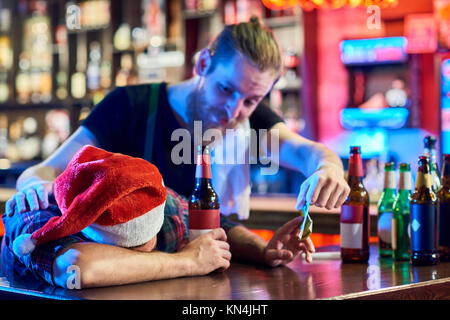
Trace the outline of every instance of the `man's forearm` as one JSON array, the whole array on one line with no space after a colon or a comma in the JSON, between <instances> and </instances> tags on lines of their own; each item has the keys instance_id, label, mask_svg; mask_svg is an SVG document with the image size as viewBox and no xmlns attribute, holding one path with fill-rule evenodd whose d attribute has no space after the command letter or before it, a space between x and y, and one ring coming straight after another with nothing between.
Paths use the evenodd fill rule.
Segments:
<instances>
[{"instance_id":1,"label":"man's forearm","mask_svg":"<svg viewBox=\"0 0 450 320\"><path fill-rule=\"evenodd\" d=\"M41 165L43 164L39 164L28 168L21 174L17 180L16 185L16 189L18 190L23 188L27 185L34 182L41 181L48 181L53 182L56 178L62 171L49 166Z\"/></svg>"},{"instance_id":2,"label":"man's forearm","mask_svg":"<svg viewBox=\"0 0 450 320\"><path fill-rule=\"evenodd\" d=\"M227 240L230 245L230 249L233 258L237 258L251 262L261 263L265 263L264 258L264 251L267 245L267 241L261 237L242 226L237 226L230 229L227 234Z\"/></svg>"},{"instance_id":3,"label":"man's forearm","mask_svg":"<svg viewBox=\"0 0 450 320\"><path fill-rule=\"evenodd\" d=\"M77 266L79 271L80 281L82 288L93 287L117 285L147 281L173 278L190 275L191 268L190 261L187 257L177 253L171 254L157 251L147 252L142 252L114 246L95 243L77 243L70 246L58 255L53 264L53 277L56 284L62 287L66 287L67 281L71 274L66 271L72 266Z\"/></svg>"},{"instance_id":4,"label":"man's forearm","mask_svg":"<svg viewBox=\"0 0 450 320\"><path fill-rule=\"evenodd\" d=\"M291 169L300 171L307 176L311 175L315 171L326 165L335 166L339 172L343 172L343 167L342 162L338 155L324 145L320 143L309 140L302 137L296 133L289 130L284 123L277 123L272 129L278 130L279 140L279 150L271 150L271 152L279 152L280 164Z\"/></svg>"}]
</instances>

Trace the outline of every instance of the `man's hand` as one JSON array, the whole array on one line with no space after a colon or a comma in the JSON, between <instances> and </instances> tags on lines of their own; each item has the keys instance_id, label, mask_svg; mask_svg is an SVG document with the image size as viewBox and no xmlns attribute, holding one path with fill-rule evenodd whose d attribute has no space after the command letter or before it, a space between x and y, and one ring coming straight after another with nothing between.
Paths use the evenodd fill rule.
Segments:
<instances>
[{"instance_id":1,"label":"man's hand","mask_svg":"<svg viewBox=\"0 0 450 320\"><path fill-rule=\"evenodd\" d=\"M306 260L308 263L312 261L312 253L316 251L310 237L303 241L298 241L297 235L302 221L302 217L298 217L289 221L277 230L272 238L269 242L264 250L264 259L267 264L271 266L276 266L289 263L298 257L301 252L305 253Z\"/></svg>"},{"instance_id":2,"label":"man's hand","mask_svg":"<svg viewBox=\"0 0 450 320\"><path fill-rule=\"evenodd\" d=\"M329 163L322 166L317 170L302 183L297 200L296 210L299 210L303 207L306 201L319 207L326 207L327 209L338 208L344 203L350 191L350 188L345 180L343 170L339 166Z\"/></svg>"},{"instance_id":3,"label":"man's hand","mask_svg":"<svg viewBox=\"0 0 450 320\"><path fill-rule=\"evenodd\" d=\"M32 210L41 210L46 209L49 205L49 195L53 187L53 183L49 181L42 180L38 180L27 184L17 192L16 192L14 196L7 201L5 205L5 213L11 217L15 212L21 213Z\"/></svg>"},{"instance_id":4,"label":"man's hand","mask_svg":"<svg viewBox=\"0 0 450 320\"><path fill-rule=\"evenodd\" d=\"M192 266L190 274L193 275L205 275L218 269L225 270L229 268L231 256L229 244L227 242L227 237L225 231L221 228L217 228L203 235L188 243L178 254L190 258L194 263Z\"/></svg>"}]
</instances>

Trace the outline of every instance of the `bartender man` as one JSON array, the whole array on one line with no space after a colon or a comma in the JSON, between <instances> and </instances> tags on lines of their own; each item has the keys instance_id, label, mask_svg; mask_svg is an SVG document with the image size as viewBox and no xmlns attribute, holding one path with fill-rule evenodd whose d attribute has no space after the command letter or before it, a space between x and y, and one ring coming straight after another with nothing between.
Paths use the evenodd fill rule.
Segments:
<instances>
[{"instance_id":1,"label":"bartender man","mask_svg":"<svg viewBox=\"0 0 450 320\"><path fill-rule=\"evenodd\" d=\"M189 130L193 135L193 121L202 121L203 129L216 128L224 130L249 119L251 127L257 129L268 129L268 136L277 131L279 138L279 156L281 165L300 171L307 177L301 186L298 197L297 208L301 208L305 202L332 209L341 206L350 191L344 177L343 166L338 156L321 144L307 139L289 130L283 121L267 106L260 103L280 76L282 68L282 55L272 32L261 24L256 17L248 22L226 26L211 45L201 51L195 66L195 76L180 83L160 85L151 159L145 159L156 165L163 176L165 185L186 198L192 193L194 165L175 165L170 157L175 142L171 141L171 133L180 127ZM205 275L219 268L228 269L231 256L271 266L283 265L290 262L304 252L309 263L314 247L311 240L297 241L296 232L301 218L294 218L276 231L269 243L242 226L230 224L202 236L173 253L152 250L156 244L139 251L91 242L69 241L55 246L53 253L48 255L50 277L56 285L65 286L68 275L66 271L68 266L77 264L83 272L81 282L83 287L102 286L196 275ZM47 209L54 179L64 170L75 153L84 145L92 145L106 150L144 158L147 133L146 123L150 93L146 85L116 88L101 101L77 130L49 157L41 163L29 168L17 179L17 194L7 201L5 209L8 216Z\"/></svg>"}]
</instances>

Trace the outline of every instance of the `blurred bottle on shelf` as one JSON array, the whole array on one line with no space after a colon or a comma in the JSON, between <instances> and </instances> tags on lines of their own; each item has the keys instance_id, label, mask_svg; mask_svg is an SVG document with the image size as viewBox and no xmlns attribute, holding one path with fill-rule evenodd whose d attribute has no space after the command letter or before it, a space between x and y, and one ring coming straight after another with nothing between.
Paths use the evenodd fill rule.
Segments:
<instances>
[{"instance_id":1,"label":"blurred bottle on shelf","mask_svg":"<svg viewBox=\"0 0 450 320\"><path fill-rule=\"evenodd\" d=\"M104 90L108 90L111 86L112 85L111 76L111 71L112 67L111 66L111 62L106 60L102 60L100 67L100 85Z\"/></svg>"},{"instance_id":2,"label":"blurred bottle on shelf","mask_svg":"<svg viewBox=\"0 0 450 320\"><path fill-rule=\"evenodd\" d=\"M67 72L61 70L57 72L56 77L56 83L57 87L56 91L56 95L58 99L62 100L66 99L68 95L67 88L68 77Z\"/></svg>"},{"instance_id":3,"label":"blurred bottle on shelf","mask_svg":"<svg viewBox=\"0 0 450 320\"><path fill-rule=\"evenodd\" d=\"M52 65L53 55L51 39L52 39L51 32L50 19L47 13L46 3L40 0L40 4L34 3L30 5L31 13L25 20L23 26L23 44L18 63L19 71L16 76L15 83L16 81L17 101L20 103L48 103L52 98Z\"/></svg>"},{"instance_id":4,"label":"blurred bottle on shelf","mask_svg":"<svg viewBox=\"0 0 450 320\"><path fill-rule=\"evenodd\" d=\"M55 27L55 46L57 55L58 63L57 62L58 69L54 69L55 75L55 83L56 87L55 94L58 99L63 100L67 98L68 94L68 62L69 58L68 49L68 39L67 28L64 23L61 23Z\"/></svg>"},{"instance_id":5,"label":"blurred bottle on shelf","mask_svg":"<svg viewBox=\"0 0 450 320\"><path fill-rule=\"evenodd\" d=\"M0 32L4 32L6 33L10 31L11 21L11 10L8 8L0 8Z\"/></svg>"},{"instance_id":6,"label":"blurred bottle on shelf","mask_svg":"<svg viewBox=\"0 0 450 320\"><path fill-rule=\"evenodd\" d=\"M364 185L369 193L369 197L372 203L378 203L379 199L380 199L383 188L384 182L384 175L383 162L376 158L366 160L368 161L365 164L365 176L363 180Z\"/></svg>"},{"instance_id":7,"label":"blurred bottle on shelf","mask_svg":"<svg viewBox=\"0 0 450 320\"><path fill-rule=\"evenodd\" d=\"M45 159L46 158L57 149L57 147L67 139L70 134L70 119L69 114L65 109L61 109L54 110L48 111L45 117L46 130L45 135L42 142L42 158Z\"/></svg>"},{"instance_id":8,"label":"blurred bottle on shelf","mask_svg":"<svg viewBox=\"0 0 450 320\"><path fill-rule=\"evenodd\" d=\"M7 158L8 138L8 119L7 114L2 113L1 115L0 113L0 159L4 159Z\"/></svg>"},{"instance_id":9,"label":"blurred bottle on shelf","mask_svg":"<svg viewBox=\"0 0 450 320\"><path fill-rule=\"evenodd\" d=\"M81 99L85 97L86 95L86 76L80 64L77 64L76 72L72 74L71 79L71 94L73 98L77 99Z\"/></svg>"},{"instance_id":10,"label":"blurred bottle on shelf","mask_svg":"<svg viewBox=\"0 0 450 320\"><path fill-rule=\"evenodd\" d=\"M138 81L136 72L134 70L133 56L130 54L123 54L121 57L120 64L120 68L115 78L115 82L116 86L123 86L132 84L136 84Z\"/></svg>"},{"instance_id":11,"label":"blurred bottle on shelf","mask_svg":"<svg viewBox=\"0 0 450 320\"><path fill-rule=\"evenodd\" d=\"M429 157L430 172L431 174L433 184L432 189L433 187L433 192L437 193L440 188L440 185L439 170L437 162L436 143L436 138L433 136L426 136L424 139L424 155L428 157Z\"/></svg>"},{"instance_id":12,"label":"blurred bottle on shelf","mask_svg":"<svg viewBox=\"0 0 450 320\"><path fill-rule=\"evenodd\" d=\"M110 0L90 0L88 1L84 1L79 4L80 12L80 20L82 28L90 29L101 28L107 26L110 22Z\"/></svg>"},{"instance_id":13,"label":"blurred bottle on shelf","mask_svg":"<svg viewBox=\"0 0 450 320\"><path fill-rule=\"evenodd\" d=\"M8 79L8 73L6 72L1 72L0 70L0 103L4 103L4 102L8 101L9 97L9 92L10 92L9 88Z\"/></svg>"},{"instance_id":14,"label":"blurred bottle on shelf","mask_svg":"<svg viewBox=\"0 0 450 320\"><path fill-rule=\"evenodd\" d=\"M37 135L37 131L38 125L37 121L33 116L28 116L21 119L23 131L21 136L16 143L19 151L20 159L24 161L35 160L40 159L41 147L41 138Z\"/></svg>"},{"instance_id":15,"label":"blurred bottle on shelf","mask_svg":"<svg viewBox=\"0 0 450 320\"><path fill-rule=\"evenodd\" d=\"M40 158L41 139L37 135L37 120L31 116L26 117L20 116L10 123L9 130L9 139L7 139L7 147L6 156L11 162L26 161Z\"/></svg>"},{"instance_id":16,"label":"blurred bottle on shelf","mask_svg":"<svg viewBox=\"0 0 450 320\"><path fill-rule=\"evenodd\" d=\"M16 98L18 103L24 104L29 102L31 97L31 81L29 73L21 71L19 71L16 76L15 82L16 94Z\"/></svg>"},{"instance_id":17,"label":"blurred bottle on shelf","mask_svg":"<svg viewBox=\"0 0 450 320\"><path fill-rule=\"evenodd\" d=\"M89 96L93 101L94 105L103 99L105 94L101 84L102 70L101 68L102 64L101 58L102 58L101 50L101 46L99 42L94 41L89 44L89 62L88 62L86 75L87 79L87 87Z\"/></svg>"},{"instance_id":18,"label":"blurred bottle on shelf","mask_svg":"<svg viewBox=\"0 0 450 320\"><path fill-rule=\"evenodd\" d=\"M122 23L114 34L113 41L114 48L117 50L122 51L130 49L131 45L131 30L129 24L125 23Z\"/></svg>"},{"instance_id":19,"label":"blurred bottle on shelf","mask_svg":"<svg viewBox=\"0 0 450 320\"><path fill-rule=\"evenodd\" d=\"M13 52L10 37L6 36L0 36L0 70L2 70L6 71L10 69L11 69L13 62Z\"/></svg>"}]
</instances>

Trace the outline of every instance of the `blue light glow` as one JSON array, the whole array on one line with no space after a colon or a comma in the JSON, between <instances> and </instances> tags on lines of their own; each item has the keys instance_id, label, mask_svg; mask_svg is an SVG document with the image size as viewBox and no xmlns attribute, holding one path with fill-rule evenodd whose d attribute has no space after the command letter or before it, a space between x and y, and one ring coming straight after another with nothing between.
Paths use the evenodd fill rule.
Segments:
<instances>
[{"instance_id":1,"label":"blue light glow","mask_svg":"<svg viewBox=\"0 0 450 320\"><path fill-rule=\"evenodd\" d=\"M441 142L442 148L441 153L450 153L450 59L444 59L441 64L441 131Z\"/></svg>"},{"instance_id":2,"label":"blue light glow","mask_svg":"<svg viewBox=\"0 0 450 320\"><path fill-rule=\"evenodd\" d=\"M341 110L340 120L343 127L348 129L361 128L376 127L390 129L398 129L403 127L406 123L408 118L409 112L407 108L399 108L386 108L370 109L350 108L346 108Z\"/></svg>"},{"instance_id":3,"label":"blue light glow","mask_svg":"<svg viewBox=\"0 0 450 320\"><path fill-rule=\"evenodd\" d=\"M387 37L385 38L359 39L349 40L344 40L340 42L341 58L342 62L346 65L377 64L383 63L404 62L406 61L408 56L406 51L407 43L407 39L404 37Z\"/></svg>"}]
</instances>

